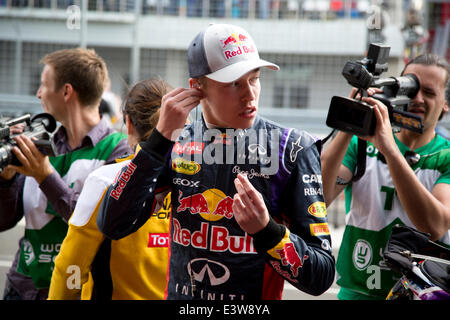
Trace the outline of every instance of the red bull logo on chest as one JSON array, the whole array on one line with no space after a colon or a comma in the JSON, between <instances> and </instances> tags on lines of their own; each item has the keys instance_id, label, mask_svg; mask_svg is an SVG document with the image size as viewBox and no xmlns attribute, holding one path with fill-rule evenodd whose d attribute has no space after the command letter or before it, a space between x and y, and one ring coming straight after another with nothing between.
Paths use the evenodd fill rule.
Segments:
<instances>
[{"instance_id":1,"label":"red bull logo on chest","mask_svg":"<svg viewBox=\"0 0 450 320\"><path fill-rule=\"evenodd\" d=\"M182 222L175 218L173 220L173 241L178 244L185 246L191 246L198 249L203 249L215 252L229 252L235 254L255 254L256 252L253 246L253 238L246 233L237 235L233 234L234 230L230 231L227 227L210 224L209 222L217 221L224 218L229 219L233 218L233 212L232 207L233 203L233 199L218 189L209 189L201 193L197 193L190 195L184 194L181 190L178 197L179 205L176 211L177 213L198 215L208 222L202 222L199 230L191 230L191 226L182 226Z\"/></svg>"},{"instance_id":2,"label":"red bull logo on chest","mask_svg":"<svg viewBox=\"0 0 450 320\"><path fill-rule=\"evenodd\" d=\"M208 221L217 221L223 218L231 219L233 216L232 205L234 200L230 197L225 195L221 190L215 189L208 189L202 193L198 193L186 196L183 197L183 193L179 190L179 198L178 196L179 205L176 212L183 212L187 211L193 214L199 214L204 219Z\"/></svg>"}]
</instances>

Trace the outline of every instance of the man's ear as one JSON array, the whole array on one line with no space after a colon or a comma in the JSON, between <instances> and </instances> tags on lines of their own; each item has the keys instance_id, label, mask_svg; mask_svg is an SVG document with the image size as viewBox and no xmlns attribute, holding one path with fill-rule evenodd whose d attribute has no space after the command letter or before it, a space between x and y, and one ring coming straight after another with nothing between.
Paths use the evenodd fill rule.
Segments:
<instances>
[{"instance_id":1,"label":"man's ear","mask_svg":"<svg viewBox=\"0 0 450 320\"><path fill-rule=\"evenodd\" d=\"M65 85L64 83L63 90L64 100L67 102L72 96L74 92L74 90L71 84L67 83Z\"/></svg>"},{"instance_id":2,"label":"man's ear","mask_svg":"<svg viewBox=\"0 0 450 320\"><path fill-rule=\"evenodd\" d=\"M190 88L200 88L200 83L199 83L198 79L192 78L189 79Z\"/></svg>"}]
</instances>

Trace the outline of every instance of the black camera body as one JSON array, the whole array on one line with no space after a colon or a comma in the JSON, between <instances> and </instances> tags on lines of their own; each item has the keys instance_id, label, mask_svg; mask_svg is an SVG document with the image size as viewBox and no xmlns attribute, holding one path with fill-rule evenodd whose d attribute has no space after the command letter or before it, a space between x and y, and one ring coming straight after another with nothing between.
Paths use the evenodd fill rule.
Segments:
<instances>
[{"instance_id":1,"label":"black camera body","mask_svg":"<svg viewBox=\"0 0 450 320\"><path fill-rule=\"evenodd\" d=\"M370 44L367 57L359 61L348 61L343 68L342 74L350 85L359 89L361 96L367 96L366 90L370 87L382 88L382 93L374 94L372 97L382 102L388 107L391 124L417 132L422 133L423 129L422 119L418 116L411 113L406 112L408 106L411 99L415 97L420 88L420 83L416 76L412 74L407 74L401 77L393 77L381 79L379 76L388 69L388 65L387 60L389 56L390 47L377 44ZM375 131L376 123L373 107L360 100L335 96L331 100L329 111L326 122L328 126L339 130L349 132L361 136L369 136L373 135Z\"/></svg>"},{"instance_id":2,"label":"black camera body","mask_svg":"<svg viewBox=\"0 0 450 320\"><path fill-rule=\"evenodd\" d=\"M330 127L343 131L352 133L361 136L370 136L375 133L376 121L373 106L367 104L363 102L348 98L337 96L333 96L331 101L326 123Z\"/></svg>"},{"instance_id":3,"label":"black camera body","mask_svg":"<svg viewBox=\"0 0 450 320\"><path fill-rule=\"evenodd\" d=\"M24 135L30 138L41 152L46 155L53 156L57 155L55 147L52 141L51 135L55 130L57 126L56 120L49 113L41 113L32 117L28 114L8 121L4 123L0 123L0 172L9 164L20 166L21 164L12 151L13 147L17 145L17 144L13 138L18 135ZM23 132L19 134L12 134L10 128L13 126L22 123L26 124L25 125Z\"/></svg>"}]
</instances>

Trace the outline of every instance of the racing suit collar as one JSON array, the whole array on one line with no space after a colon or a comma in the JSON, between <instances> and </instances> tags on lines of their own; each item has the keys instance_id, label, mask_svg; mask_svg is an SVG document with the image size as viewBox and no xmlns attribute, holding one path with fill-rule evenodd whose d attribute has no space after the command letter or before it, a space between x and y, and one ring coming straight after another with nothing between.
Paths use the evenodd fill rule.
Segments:
<instances>
[{"instance_id":1,"label":"racing suit collar","mask_svg":"<svg viewBox=\"0 0 450 320\"><path fill-rule=\"evenodd\" d=\"M232 128L224 128L216 126L212 124L206 122L204 116L202 112L201 117L201 119L203 127L207 129L216 129L224 133L225 133L227 129L237 130L238 129ZM249 129L253 129L258 127L258 123L261 121L261 117L257 114L253 123L251 127L245 129L241 129L245 131Z\"/></svg>"}]
</instances>

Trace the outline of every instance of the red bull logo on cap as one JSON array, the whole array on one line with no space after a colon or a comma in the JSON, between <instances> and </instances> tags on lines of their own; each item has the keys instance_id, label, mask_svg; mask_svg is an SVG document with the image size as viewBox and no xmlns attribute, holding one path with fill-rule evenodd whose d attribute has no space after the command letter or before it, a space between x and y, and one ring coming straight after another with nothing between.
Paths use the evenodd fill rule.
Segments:
<instances>
[{"instance_id":1,"label":"red bull logo on cap","mask_svg":"<svg viewBox=\"0 0 450 320\"><path fill-rule=\"evenodd\" d=\"M183 193L179 190L179 198L178 196L179 206L176 212L182 212L187 211L193 214L199 214L204 219L208 221L217 221L223 218L231 219L233 216L232 205L234 200L230 197L225 195L221 190L215 189L209 189L201 193L197 193L183 197Z\"/></svg>"},{"instance_id":2,"label":"red bull logo on cap","mask_svg":"<svg viewBox=\"0 0 450 320\"><path fill-rule=\"evenodd\" d=\"M246 36L242 34L233 33L224 40L220 40L223 45L223 49L224 48L230 44L234 44L239 45L246 41L247 39L247 37Z\"/></svg>"},{"instance_id":3,"label":"red bull logo on cap","mask_svg":"<svg viewBox=\"0 0 450 320\"><path fill-rule=\"evenodd\" d=\"M227 60L231 59L231 58L256 52L255 46L249 41L248 37L242 34L233 33L223 40L220 40L223 46L224 51L222 52Z\"/></svg>"}]
</instances>

